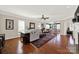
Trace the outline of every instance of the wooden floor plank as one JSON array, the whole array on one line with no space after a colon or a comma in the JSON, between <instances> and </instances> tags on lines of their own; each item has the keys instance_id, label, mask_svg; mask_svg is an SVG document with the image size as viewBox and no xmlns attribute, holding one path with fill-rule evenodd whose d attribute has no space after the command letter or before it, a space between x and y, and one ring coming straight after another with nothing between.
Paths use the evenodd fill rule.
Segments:
<instances>
[{"instance_id":1,"label":"wooden floor plank","mask_svg":"<svg viewBox=\"0 0 79 59\"><path fill-rule=\"evenodd\" d=\"M51 39L51 40L41 47L39 48L35 47L32 43L25 45L24 45L20 42L20 38L18 38L11 40L11 39L6 41L5 46L2 51L3 54L65 54L69 53L67 54L71 53L68 46L70 43L68 37L65 35L60 35L58 34L55 38ZM72 40L73 40L73 39L72 38Z\"/></svg>"}]
</instances>

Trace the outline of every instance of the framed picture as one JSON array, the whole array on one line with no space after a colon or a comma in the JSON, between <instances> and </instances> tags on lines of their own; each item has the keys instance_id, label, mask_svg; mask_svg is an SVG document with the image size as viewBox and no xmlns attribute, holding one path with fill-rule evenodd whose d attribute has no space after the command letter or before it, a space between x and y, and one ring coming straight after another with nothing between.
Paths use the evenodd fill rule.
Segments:
<instances>
[{"instance_id":1,"label":"framed picture","mask_svg":"<svg viewBox=\"0 0 79 59\"><path fill-rule=\"evenodd\" d=\"M6 30L13 30L14 28L14 20L8 19L6 19Z\"/></svg>"},{"instance_id":2,"label":"framed picture","mask_svg":"<svg viewBox=\"0 0 79 59\"><path fill-rule=\"evenodd\" d=\"M29 24L29 29L35 29L35 23L31 22Z\"/></svg>"}]
</instances>

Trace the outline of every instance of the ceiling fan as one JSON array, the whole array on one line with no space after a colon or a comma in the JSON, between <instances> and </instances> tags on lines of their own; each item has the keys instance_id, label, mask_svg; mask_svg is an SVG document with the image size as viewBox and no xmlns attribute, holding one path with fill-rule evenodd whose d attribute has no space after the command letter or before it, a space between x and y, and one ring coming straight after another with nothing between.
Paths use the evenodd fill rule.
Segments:
<instances>
[{"instance_id":1,"label":"ceiling fan","mask_svg":"<svg viewBox=\"0 0 79 59\"><path fill-rule=\"evenodd\" d=\"M45 19L43 20L49 19L49 17L44 17L46 16L42 15L41 19Z\"/></svg>"}]
</instances>

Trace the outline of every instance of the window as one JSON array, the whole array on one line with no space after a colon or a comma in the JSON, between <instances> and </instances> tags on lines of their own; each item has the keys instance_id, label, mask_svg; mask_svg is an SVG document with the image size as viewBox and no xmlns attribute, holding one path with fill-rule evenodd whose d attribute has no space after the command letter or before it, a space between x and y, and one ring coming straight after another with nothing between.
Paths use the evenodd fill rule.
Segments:
<instances>
[{"instance_id":1,"label":"window","mask_svg":"<svg viewBox=\"0 0 79 59\"><path fill-rule=\"evenodd\" d=\"M45 28L47 29L50 29L50 25L48 24L47 23Z\"/></svg>"},{"instance_id":2,"label":"window","mask_svg":"<svg viewBox=\"0 0 79 59\"><path fill-rule=\"evenodd\" d=\"M57 29L60 30L60 24L57 24Z\"/></svg>"},{"instance_id":3,"label":"window","mask_svg":"<svg viewBox=\"0 0 79 59\"><path fill-rule=\"evenodd\" d=\"M25 30L25 22L23 20L19 20L18 23L18 32L24 32Z\"/></svg>"}]
</instances>

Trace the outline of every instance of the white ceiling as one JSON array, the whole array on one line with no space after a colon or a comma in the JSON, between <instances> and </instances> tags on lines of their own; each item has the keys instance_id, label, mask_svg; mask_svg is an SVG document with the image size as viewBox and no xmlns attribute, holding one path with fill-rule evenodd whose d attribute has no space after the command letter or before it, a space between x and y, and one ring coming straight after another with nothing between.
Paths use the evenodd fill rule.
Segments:
<instances>
[{"instance_id":1,"label":"white ceiling","mask_svg":"<svg viewBox=\"0 0 79 59\"><path fill-rule=\"evenodd\" d=\"M12 13L18 15L22 16L29 17L41 18L41 15L44 14L46 15L44 16L47 16L55 20L59 20L64 19L68 17L74 16L75 10L76 12L77 6L75 5L0 5L0 10Z\"/></svg>"}]
</instances>

